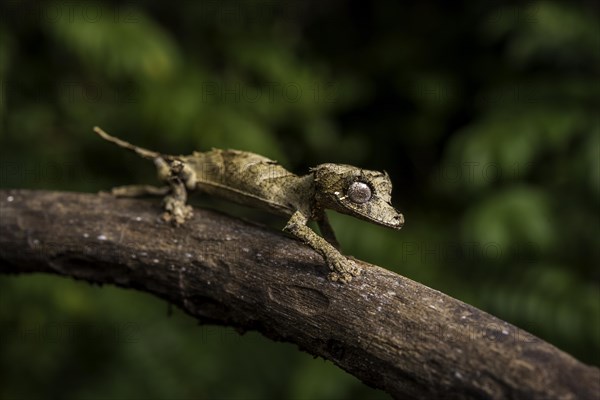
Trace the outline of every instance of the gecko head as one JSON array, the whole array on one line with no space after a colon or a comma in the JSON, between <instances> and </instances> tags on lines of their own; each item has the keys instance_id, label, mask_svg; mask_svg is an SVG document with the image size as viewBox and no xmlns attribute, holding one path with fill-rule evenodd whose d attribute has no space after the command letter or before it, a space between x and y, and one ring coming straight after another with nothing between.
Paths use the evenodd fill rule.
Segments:
<instances>
[{"instance_id":1,"label":"gecko head","mask_svg":"<svg viewBox=\"0 0 600 400\"><path fill-rule=\"evenodd\" d=\"M353 166L340 164L322 164L312 169L314 176L316 195L316 200L326 208L332 209L338 212L350 215L384 226L400 230L404 223L404 217L391 204L391 194L392 186L388 173L361 169Z\"/></svg>"}]
</instances>

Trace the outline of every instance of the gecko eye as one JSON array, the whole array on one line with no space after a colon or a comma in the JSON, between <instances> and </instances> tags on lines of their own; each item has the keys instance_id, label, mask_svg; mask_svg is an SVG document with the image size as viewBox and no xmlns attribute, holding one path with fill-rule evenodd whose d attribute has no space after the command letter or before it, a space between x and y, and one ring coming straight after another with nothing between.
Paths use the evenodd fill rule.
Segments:
<instances>
[{"instance_id":1,"label":"gecko eye","mask_svg":"<svg viewBox=\"0 0 600 400\"><path fill-rule=\"evenodd\" d=\"M370 200L372 196L372 192L370 186L363 182L357 181L352 183L349 187L347 191L347 195L352 202L360 204L365 203Z\"/></svg>"}]
</instances>

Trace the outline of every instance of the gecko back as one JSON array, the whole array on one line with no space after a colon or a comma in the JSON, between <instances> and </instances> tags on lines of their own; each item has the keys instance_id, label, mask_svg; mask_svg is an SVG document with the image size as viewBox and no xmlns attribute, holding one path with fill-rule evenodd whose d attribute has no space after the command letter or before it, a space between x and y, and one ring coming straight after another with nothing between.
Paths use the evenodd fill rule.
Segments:
<instances>
[{"instance_id":1,"label":"gecko back","mask_svg":"<svg viewBox=\"0 0 600 400\"><path fill-rule=\"evenodd\" d=\"M301 200L295 201L299 197L305 197L308 193L304 179L288 171L274 160L254 153L235 150L212 149L206 152L195 152L191 155L166 155L136 146L110 135L96 126L93 130L104 139L119 146L135 153L143 158L153 160L158 170L159 179L168 184L174 180L180 179L188 190L196 190L241 204L265 210L277 214L289 216L300 207ZM118 195L125 196L132 194L165 194L164 190L160 191L148 186L136 185L118 189Z\"/></svg>"},{"instance_id":2,"label":"gecko back","mask_svg":"<svg viewBox=\"0 0 600 400\"><path fill-rule=\"evenodd\" d=\"M275 161L263 156L249 152L234 150L213 149L207 152L195 152L190 156L186 156L181 159L196 172L196 189L211 195L224 198L241 204L263 209L281 215L290 215L299 207L296 200L297 194L304 193L303 179L287 170Z\"/></svg>"}]
</instances>

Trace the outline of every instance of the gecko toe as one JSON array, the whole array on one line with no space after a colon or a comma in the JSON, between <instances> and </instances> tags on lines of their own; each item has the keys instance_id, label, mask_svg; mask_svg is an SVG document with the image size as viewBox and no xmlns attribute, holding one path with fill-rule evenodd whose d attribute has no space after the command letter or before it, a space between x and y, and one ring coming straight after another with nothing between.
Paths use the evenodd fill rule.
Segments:
<instances>
[{"instance_id":1,"label":"gecko toe","mask_svg":"<svg viewBox=\"0 0 600 400\"><path fill-rule=\"evenodd\" d=\"M168 208L162 215L163 221L172 223L173 225L178 226L183 225L188 219L192 218L193 214L192 207L190 206L182 206L184 207Z\"/></svg>"},{"instance_id":2,"label":"gecko toe","mask_svg":"<svg viewBox=\"0 0 600 400\"><path fill-rule=\"evenodd\" d=\"M362 269L352 260L342 256L338 257L340 258L336 258L329 263L329 266L332 271L329 275L329 280L336 282L347 283L351 281L354 276L360 276Z\"/></svg>"}]
</instances>

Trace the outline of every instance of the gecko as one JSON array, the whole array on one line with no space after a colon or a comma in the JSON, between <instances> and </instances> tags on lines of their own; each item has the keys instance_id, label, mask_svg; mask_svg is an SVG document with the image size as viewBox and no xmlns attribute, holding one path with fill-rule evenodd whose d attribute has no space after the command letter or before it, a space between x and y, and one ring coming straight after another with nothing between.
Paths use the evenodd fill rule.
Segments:
<instances>
[{"instance_id":1,"label":"gecko","mask_svg":"<svg viewBox=\"0 0 600 400\"><path fill-rule=\"evenodd\" d=\"M309 169L309 173L304 175L293 174L275 161L263 156L247 151L214 149L204 152L194 152L190 155L167 155L142 148L110 135L97 126L93 130L102 138L153 162L157 170L159 180L166 185L160 187L145 185L129 185L112 188L111 193L118 197L135 197L148 195L163 196L163 219L179 226L193 216L192 207L187 204L188 192L196 191L208 194L289 218L283 230L308 245L322 256L331 271L328 276L331 281L348 282L361 273L361 268L351 259L341 254L338 241L324 210L329 209L393 229L401 229L404 224L404 216L393 207L391 201L392 184L388 174L343 164L325 163ZM306 224L310 221L317 221L321 237Z\"/></svg>"}]
</instances>

